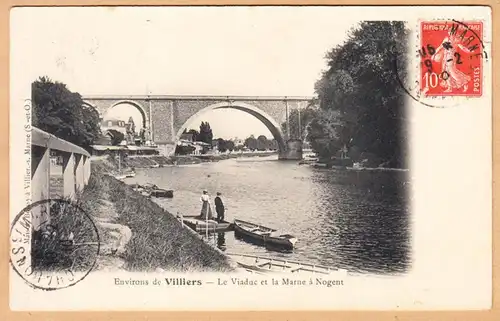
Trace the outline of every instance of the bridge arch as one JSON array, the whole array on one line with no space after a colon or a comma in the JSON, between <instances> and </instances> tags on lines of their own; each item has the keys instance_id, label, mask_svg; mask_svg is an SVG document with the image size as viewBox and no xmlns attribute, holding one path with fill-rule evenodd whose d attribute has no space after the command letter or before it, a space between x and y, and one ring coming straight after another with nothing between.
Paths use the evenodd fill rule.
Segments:
<instances>
[{"instance_id":1,"label":"bridge arch","mask_svg":"<svg viewBox=\"0 0 500 321\"><path fill-rule=\"evenodd\" d=\"M97 108L98 107L86 101L83 101L82 106L83 108L88 109L88 108L93 109L98 113L100 120L102 117L101 111Z\"/></svg>"},{"instance_id":2,"label":"bridge arch","mask_svg":"<svg viewBox=\"0 0 500 321\"><path fill-rule=\"evenodd\" d=\"M144 128L148 128L149 120L149 116L144 107L139 103L135 101L131 100L118 100L120 101L113 102L113 104L107 108L106 109L102 115L100 112L102 118L109 112L114 108L120 105L130 105L136 108L140 113L142 117L142 127Z\"/></svg>"},{"instance_id":3,"label":"bridge arch","mask_svg":"<svg viewBox=\"0 0 500 321\"><path fill-rule=\"evenodd\" d=\"M269 130L278 143L279 151L282 152L286 150L286 143L280 125L269 115L261 109L247 103L236 101L230 101L226 102L218 103L207 106L190 117L180 128L177 132L175 139L176 143L179 140L184 130L193 126L195 121L201 116L217 109L236 109L247 113L259 119Z\"/></svg>"}]
</instances>

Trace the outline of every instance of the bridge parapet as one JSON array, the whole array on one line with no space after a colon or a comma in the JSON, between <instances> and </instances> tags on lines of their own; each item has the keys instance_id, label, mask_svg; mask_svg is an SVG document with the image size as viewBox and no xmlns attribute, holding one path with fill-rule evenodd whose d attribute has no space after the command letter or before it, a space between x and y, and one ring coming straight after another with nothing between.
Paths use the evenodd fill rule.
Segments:
<instances>
[{"instance_id":1,"label":"bridge parapet","mask_svg":"<svg viewBox=\"0 0 500 321\"><path fill-rule=\"evenodd\" d=\"M309 96L244 96L230 95L226 96L220 95L86 95L82 97L85 101L90 100L114 100L118 101L123 100L190 100L210 100L225 101L229 100L250 101L258 101L256 100L267 101L313 101L315 97Z\"/></svg>"}]
</instances>

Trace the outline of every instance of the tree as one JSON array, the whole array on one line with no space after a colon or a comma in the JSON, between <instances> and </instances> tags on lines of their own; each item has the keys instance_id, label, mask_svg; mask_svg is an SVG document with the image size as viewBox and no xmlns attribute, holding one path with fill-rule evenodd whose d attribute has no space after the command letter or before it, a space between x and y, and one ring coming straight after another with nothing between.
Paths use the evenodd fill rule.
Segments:
<instances>
[{"instance_id":1,"label":"tree","mask_svg":"<svg viewBox=\"0 0 500 321\"><path fill-rule=\"evenodd\" d=\"M306 135L307 126L316 116L317 111L313 103L306 108L299 111L298 109L294 109L290 112L289 117L290 134L291 138L295 138L303 140L305 139ZM281 124L281 129L283 133L287 133L287 123L286 121ZM300 116L300 122L299 119L299 114Z\"/></svg>"},{"instance_id":2,"label":"tree","mask_svg":"<svg viewBox=\"0 0 500 321\"><path fill-rule=\"evenodd\" d=\"M259 135L257 139L257 148L259 151L266 150L268 149L269 145L269 143L267 137L263 135Z\"/></svg>"},{"instance_id":3,"label":"tree","mask_svg":"<svg viewBox=\"0 0 500 321\"><path fill-rule=\"evenodd\" d=\"M94 108L85 105L80 94L71 92L63 83L51 81L48 77L41 77L32 83L33 114L32 123L35 127L80 146L87 148L101 135L98 112Z\"/></svg>"},{"instance_id":4,"label":"tree","mask_svg":"<svg viewBox=\"0 0 500 321\"><path fill-rule=\"evenodd\" d=\"M328 118L324 116L319 112L315 119L310 122L307 128L307 134L306 138L308 142L310 142L311 147L318 155L320 159L328 159L338 151L341 147L340 138L333 125L328 122Z\"/></svg>"},{"instance_id":5,"label":"tree","mask_svg":"<svg viewBox=\"0 0 500 321\"><path fill-rule=\"evenodd\" d=\"M271 139L269 143L269 147L270 149L275 151L279 149L278 143L276 139Z\"/></svg>"},{"instance_id":6,"label":"tree","mask_svg":"<svg viewBox=\"0 0 500 321\"><path fill-rule=\"evenodd\" d=\"M235 145L233 141L229 140L225 140L221 138L218 138L217 141L217 147L220 152L232 151L235 149Z\"/></svg>"},{"instance_id":7,"label":"tree","mask_svg":"<svg viewBox=\"0 0 500 321\"><path fill-rule=\"evenodd\" d=\"M144 127L140 129L139 138L140 136L141 144L144 144L146 140L146 139L145 135L146 131Z\"/></svg>"},{"instance_id":8,"label":"tree","mask_svg":"<svg viewBox=\"0 0 500 321\"><path fill-rule=\"evenodd\" d=\"M207 122L202 122L200 126L200 130L196 140L199 141L212 145L213 137L212 129L210 128L210 124Z\"/></svg>"},{"instance_id":9,"label":"tree","mask_svg":"<svg viewBox=\"0 0 500 321\"><path fill-rule=\"evenodd\" d=\"M175 155L188 155L192 153L195 149L195 148L191 146L177 145L176 144Z\"/></svg>"},{"instance_id":10,"label":"tree","mask_svg":"<svg viewBox=\"0 0 500 321\"><path fill-rule=\"evenodd\" d=\"M235 151L235 143L231 140L227 140L226 139L225 144L226 149L232 152L234 149Z\"/></svg>"},{"instance_id":11,"label":"tree","mask_svg":"<svg viewBox=\"0 0 500 321\"><path fill-rule=\"evenodd\" d=\"M244 146L251 150L256 150L258 146L258 142L256 138L252 135L251 136L245 139Z\"/></svg>"},{"instance_id":12,"label":"tree","mask_svg":"<svg viewBox=\"0 0 500 321\"><path fill-rule=\"evenodd\" d=\"M218 138L217 141L217 149L221 152L225 152L227 150L226 145L226 141L223 139L222 138Z\"/></svg>"},{"instance_id":13,"label":"tree","mask_svg":"<svg viewBox=\"0 0 500 321\"><path fill-rule=\"evenodd\" d=\"M109 129L108 132L112 134L111 144L115 146L120 144L125 138L125 135L121 132L113 129Z\"/></svg>"},{"instance_id":14,"label":"tree","mask_svg":"<svg viewBox=\"0 0 500 321\"><path fill-rule=\"evenodd\" d=\"M190 129L190 130L185 133L187 133L192 135L192 140L194 141L198 141L199 132L198 131L194 129Z\"/></svg>"},{"instance_id":15,"label":"tree","mask_svg":"<svg viewBox=\"0 0 500 321\"><path fill-rule=\"evenodd\" d=\"M408 124L406 119L405 92L400 83L405 81L408 56L406 49L408 32L403 22L379 21L362 22L358 27L353 29L345 43L334 48L327 53L328 68L314 86L319 99L319 109L307 128L307 138L315 152L324 157L333 156L343 147L355 148L358 154L374 155L384 163L394 167L405 167L406 154L405 149L408 134L406 130ZM394 69L396 58L399 70Z\"/></svg>"},{"instance_id":16,"label":"tree","mask_svg":"<svg viewBox=\"0 0 500 321\"><path fill-rule=\"evenodd\" d=\"M135 135L135 124L132 117L129 117L129 119L127 125L127 132L131 135Z\"/></svg>"},{"instance_id":17,"label":"tree","mask_svg":"<svg viewBox=\"0 0 500 321\"><path fill-rule=\"evenodd\" d=\"M242 150L244 145L235 145L233 150L236 151L240 151ZM234 142L233 143L234 145Z\"/></svg>"}]
</instances>

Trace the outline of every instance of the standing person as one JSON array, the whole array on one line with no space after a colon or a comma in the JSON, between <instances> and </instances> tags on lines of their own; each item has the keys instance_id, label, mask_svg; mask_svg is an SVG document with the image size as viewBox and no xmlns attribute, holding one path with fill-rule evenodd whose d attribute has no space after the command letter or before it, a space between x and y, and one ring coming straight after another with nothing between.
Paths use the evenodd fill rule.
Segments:
<instances>
[{"instance_id":1,"label":"standing person","mask_svg":"<svg viewBox=\"0 0 500 321\"><path fill-rule=\"evenodd\" d=\"M200 199L202 203L201 216L200 214L201 219L205 220L209 219L209 220L213 218L210 204L210 199L207 190L203 190L203 193Z\"/></svg>"},{"instance_id":2,"label":"standing person","mask_svg":"<svg viewBox=\"0 0 500 321\"><path fill-rule=\"evenodd\" d=\"M215 204L217 215L217 219L219 223L223 221L224 221L224 214L225 210L224 205L220 196L221 196L221 192L217 192L217 196L215 199Z\"/></svg>"},{"instance_id":3,"label":"standing person","mask_svg":"<svg viewBox=\"0 0 500 321\"><path fill-rule=\"evenodd\" d=\"M442 66L442 74L446 74L446 75L441 82L441 87L446 88L443 92L452 92L453 89L459 89L463 88L463 92L467 91L470 80L471 82L471 77L459 69L456 62L459 60L455 58L460 56L460 50L467 54L472 53L465 45L461 43L459 36L452 34L452 29L450 29L448 37L445 37L442 42L436 50L431 59L437 62L441 60Z\"/></svg>"}]
</instances>

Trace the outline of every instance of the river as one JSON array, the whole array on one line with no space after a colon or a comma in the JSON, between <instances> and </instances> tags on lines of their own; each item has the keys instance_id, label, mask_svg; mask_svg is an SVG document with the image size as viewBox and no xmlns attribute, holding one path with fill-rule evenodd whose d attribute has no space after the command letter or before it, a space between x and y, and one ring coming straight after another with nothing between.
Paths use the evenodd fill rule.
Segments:
<instances>
[{"instance_id":1,"label":"river","mask_svg":"<svg viewBox=\"0 0 500 321\"><path fill-rule=\"evenodd\" d=\"M136 177L127 179L126 183L152 183L164 188L174 190L174 198L158 200L165 209L174 214L194 215L200 212L200 196L203 189L207 189L213 199L219 190L227 209L225 217L228 221L237 218L269 226L294 235L299 239L293 252L285 253L270 251L263 247L253 245L235 238L233 231L213 236L213 242L229 252L243 253L278 257L315 263L349 270L354 273L397 274L406 272L410 264L410 231L409 202L406 196L408 183L393 172L386 172L381 175L352 179L353 173L346 175L346 171L318 169L291 162L278 161L276 156L261 157L231 159L218 162L148 169L136 169Z\"/></svg>"}]
</instances>

